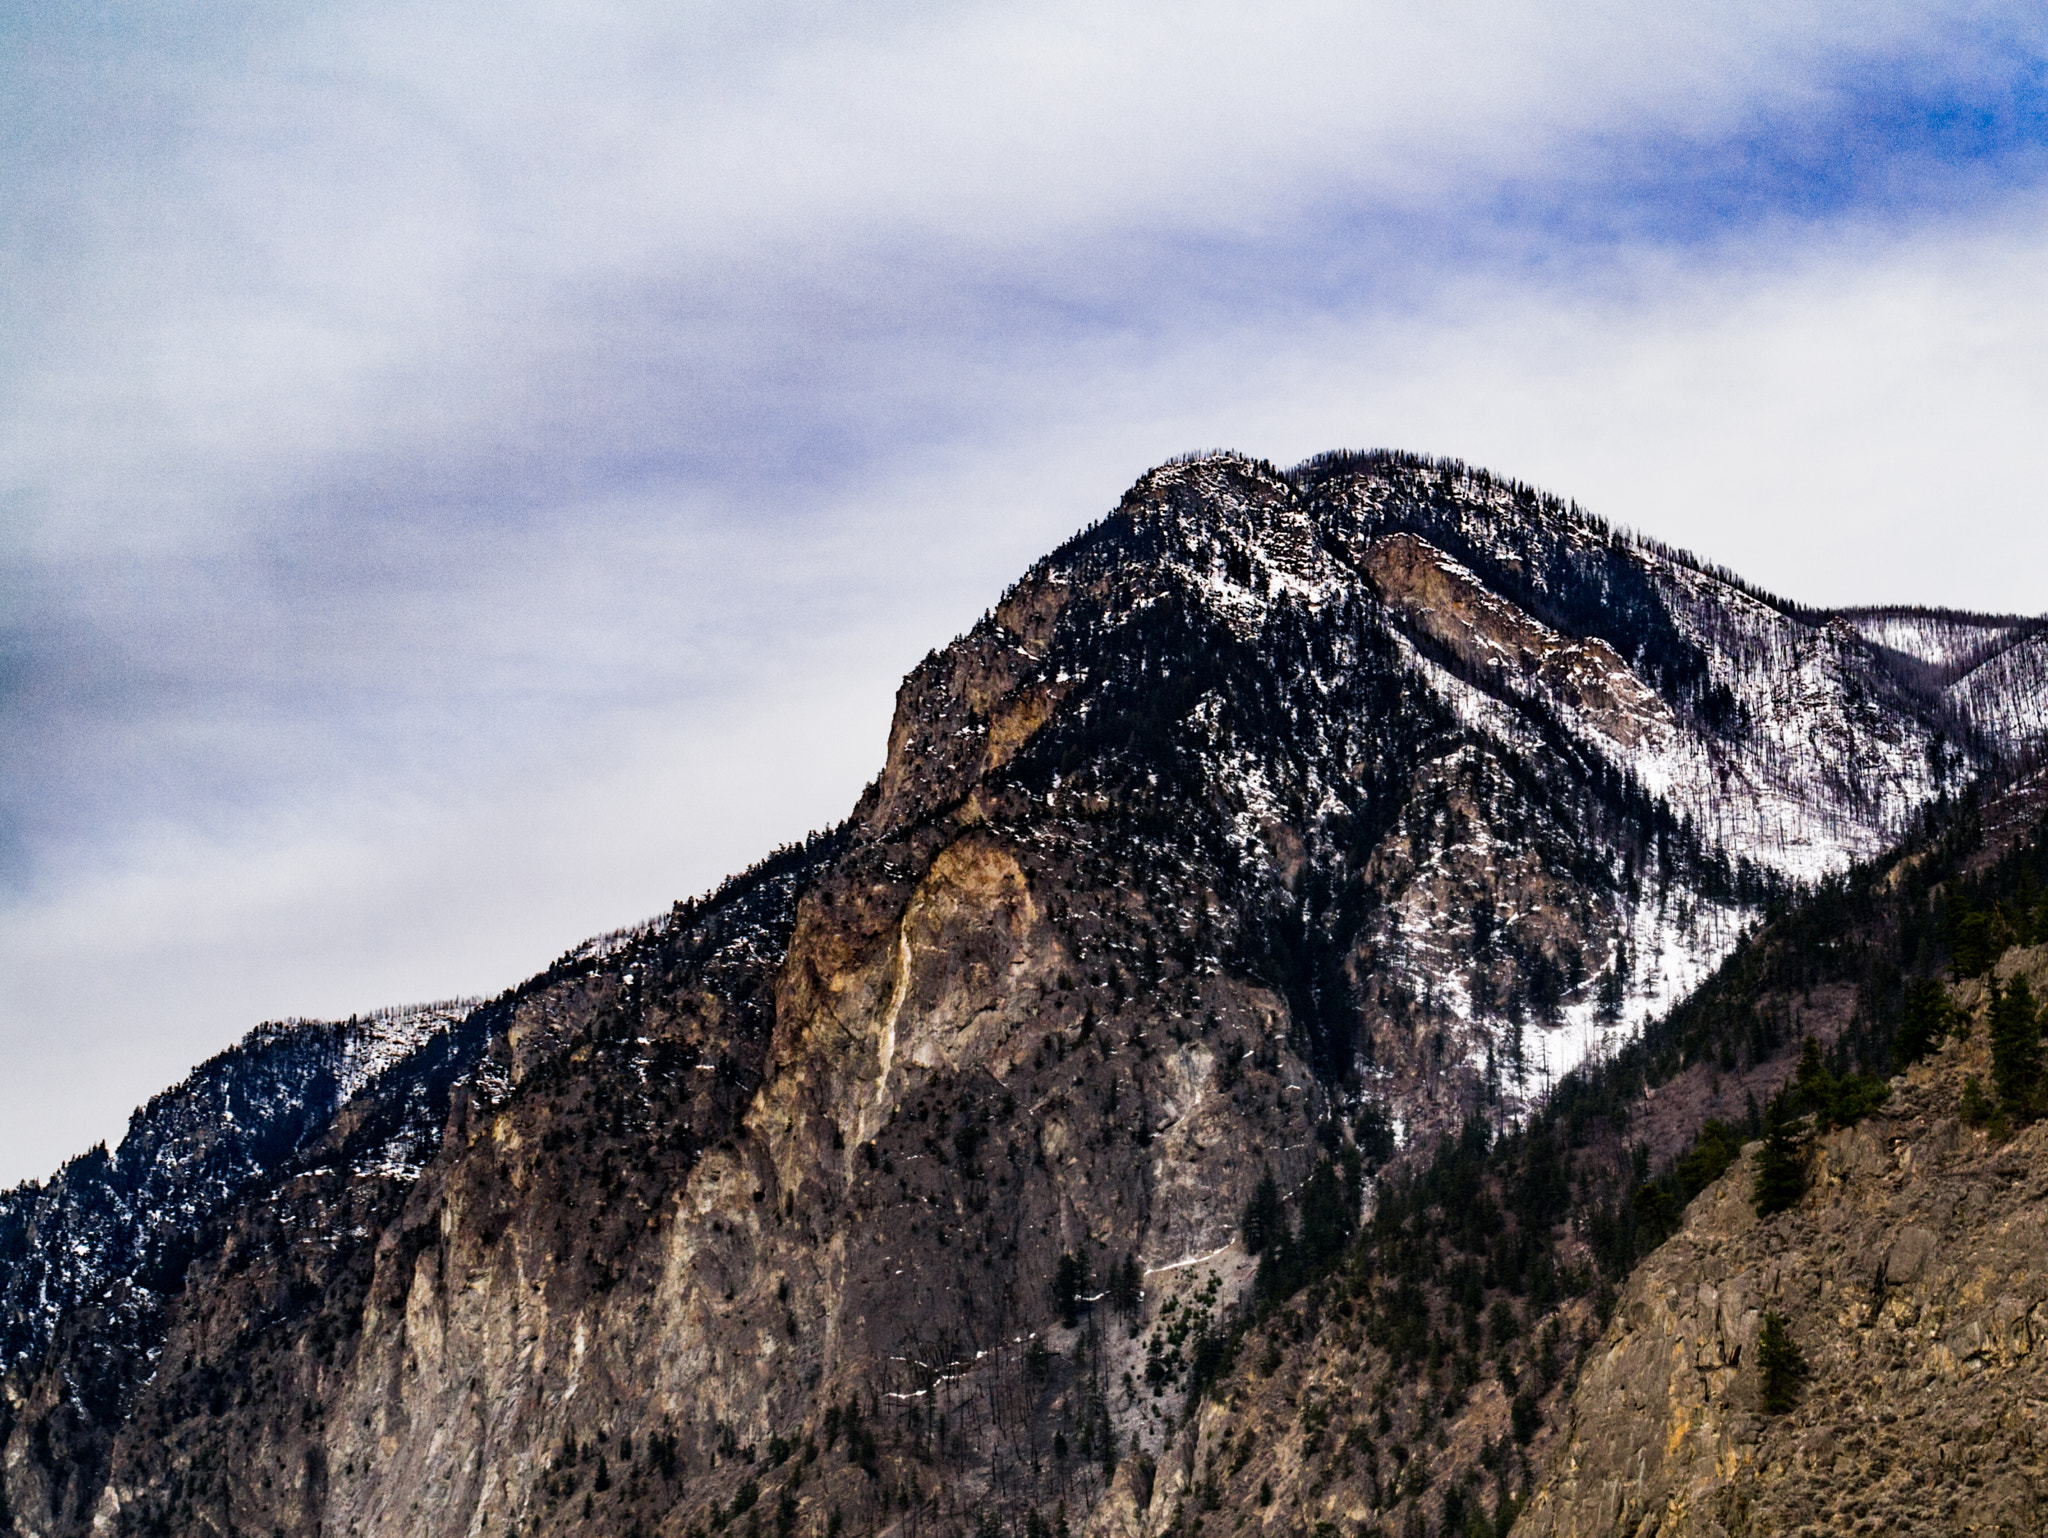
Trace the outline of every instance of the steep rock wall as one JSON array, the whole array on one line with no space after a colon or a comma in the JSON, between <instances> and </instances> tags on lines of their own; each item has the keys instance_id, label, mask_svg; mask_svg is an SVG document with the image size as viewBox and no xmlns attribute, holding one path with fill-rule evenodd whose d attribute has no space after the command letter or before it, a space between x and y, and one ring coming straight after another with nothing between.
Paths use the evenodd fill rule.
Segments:
<instances>
[{"instance_id":1,"label":"steep rock wall","mask_svg":"<svg viewBox=\"0 0 2048 1538\"><path fill-rule=\"evenodd\" d=\"M1981 984L1956 990L1972 1030L1897 1081L1884 1114L1824 1137L1813 1154L1810 1191L1796 1209L1759 1221L1750 1202L1756 1149L1689 1209L1683 1229L1632 1277L1608 1332L1589 1356L1566 1415L1564 1437L1516 1534L1581 1538L1612 1534L1729 1535L1830 1531L2029 1533L2039 1531L2048 1505L2048 1427L2038 1411L2048 1387L2048 1231L2040 1202L2048 1182L2048 1124L2035 1123L2004 1142L1958 1118L1964 1076L1989 1077ZM1775 1417L1762 1411L1756 1345L1766 1311L1784 1315L1811 1371L1794 1411ZM2048 948L2007 953L1997 972L2048 984Z\"/></svg>"},{"instance_id":2,"label":"steep rock wall","mask_svg":"<svg viewBox=\"0 0 2048 1538\"><path fill-rule=\"evenodd\" d=\"M110 1331L123 1277L66 1316L61 1343L9 1374L0 1413L0 1524L18 1534L642 1532L959 1526L986 1511L1162 1531L1232 1478L1286 1493L1261 1507L1267 1528L1414 1506L1431 1469L1498 1465L1506 1394L1471 1382L1449 1431L1446 1385L1383 1382L1409 1460L1398 1473L1326 1447L1316 1417L1367 1417L1342 1380L1367 1360L1363 1293L1313 1302L1268 1329L1255 1371L1185 1431L1168 1411L1190 1376L1178 1323L1240 1295L1250 1275L1235 1218L1263 1172L1292 1194L1324 1151L1354 1155L1359 1128L1394 1123L1413 1142L1521 1107L1557 1072L1665 1003L1723 954L1776 868L1822 867L1878 840L1947 774L1932 717L1874 673L1870 648L1551 503L1457 468L1389 461L1289 475L1223 455L1154 472L1103 523L1030 572L983 623L905 680L881 775L844 828L653 924L587 945L468 1022L489 1039L480 1063L394 1068L196 1236L192 1263L145 1328ZM1622 760L1653 739L1678 745L1659 788ZM126 1353L81 1397L81 1369L112 1340ZM1053 1281L1086 1293L1063 1321Z\"/></svg>"}]
</instances>

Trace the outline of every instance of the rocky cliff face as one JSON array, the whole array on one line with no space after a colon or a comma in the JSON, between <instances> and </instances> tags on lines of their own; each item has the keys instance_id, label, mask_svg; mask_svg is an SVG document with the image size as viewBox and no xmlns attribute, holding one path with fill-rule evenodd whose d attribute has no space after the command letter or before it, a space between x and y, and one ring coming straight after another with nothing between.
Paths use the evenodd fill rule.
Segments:
<instances>
[{"instance_id":1,"label":"rocky cliff face","mask_svg":"<svg viewBox=\"0 0 2048 1538\"><path fill-rule=\"evenodd\" d=\"M1991 1082L1983 982L1954 990L1967 1033L1901 1079L1882 1114L1822 1139L1813 1153L1810 1191L1795 1209L1759 1220L1750 1201L1757 1147L1689 1209L1682 1231L1644 1263L1627 1287L1610 1329L1587 1356L1557 1450L1517 1534L1762 1534L1819 1531L2034 1533L2044 1525L2041 1402L2048 1377L2048 1236L2040 1219L2048 1124L2036 1123L2008 1139L1963 1121L1959 1108L1967 1075ZM1766 1311L1783 1314L1810 1370L1795 1409L1773 1416L1761 1404L1758 1338ZM1994 975L2048 984L2048 946L2007 952Z\"/></svg>"},{"instance_id":2,"label":"rocky cliff face","mask_svg":"<svg viewBox=\"0 0 2048 1538\"><path fill-rule=\"evenodd\" d=\"M67 1182L7 1198L0 1261L11 1296L57 1297L18 1348L0 1399L0 1531L379 1533L956 1530L985 1514L1161 1533L1237 1477L1273 1486L1272 1523L1307 1512L1309 1424L1351 1393L1324 1325L1365 1338L1366 1305L1324 1295L1230 1365L1222 1322L1252 1275L1238 1217L1266 1174L1293 1205L1343 1189L1332 1233L1357 1225L1364 1178L1400 1144L1515 1117L1556 1076L1688 992L1786 883L1883 847L1923 804L2004 751L1943 689L1847 624L1804 614L1530 492L1460 468L1388 456L1332 458L1286 474L1226 455L1154 471L1110 517L1034 568L977 627L905 680L882 772L845 825L636 931L579 949L521 988L429 1033L348 1093L274 1097L262 1150L192 1210L178 1262L63 1264ZM1379 1343L1380 1434L1430 1439L1445 1419ZM1373 1466L1357 1445L1357 1478L1382 1497L1421 1476ZM1237 1373L1187 1430L1179 1396ZM1460 1409L1469 1462L1503 1433ZM147 1200L117 1230L158 1223Z\"/></svg>"}]
</instances>

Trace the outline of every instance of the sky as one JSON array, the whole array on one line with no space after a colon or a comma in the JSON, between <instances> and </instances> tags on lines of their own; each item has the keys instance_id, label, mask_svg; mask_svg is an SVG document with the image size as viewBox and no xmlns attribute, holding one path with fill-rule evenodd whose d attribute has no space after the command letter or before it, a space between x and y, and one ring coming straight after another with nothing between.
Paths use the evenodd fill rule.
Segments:
<instances>
[{"instance_id":1,"label":"sky","mask_svg":"<svg viewBox=\"0 0 2048 1538\"><path fill-rule=\"evenodd\" d=\"M1285 464L1340 446L1449 454L1547 488L1810 604L1912 602L2031 614L2048 608L2048 23L2038 5L1301 4L716 4L84 3L0 14L0 1184L44 1175L255 1023L502 990L588 935L644 918L845 813L880 763L896 681L1155 462L1225 446Z\"/></svg>"}]
</instances>

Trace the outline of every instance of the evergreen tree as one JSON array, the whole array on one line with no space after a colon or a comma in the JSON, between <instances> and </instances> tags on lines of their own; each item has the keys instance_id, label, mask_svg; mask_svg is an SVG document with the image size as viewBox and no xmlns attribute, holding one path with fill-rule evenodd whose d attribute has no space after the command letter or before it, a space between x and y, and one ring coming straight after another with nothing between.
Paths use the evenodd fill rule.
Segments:
<instances>
[{"instance_id":1,"label":"evergreen tree","mask_svg":"<svg viewBox=\"0 0 2048 1538\"><path fill-rule=\"evenodd\" d=\"M1241 1230L1247 1254L1258 1255L1272 1239L1286 1235L1286 1224L1280 1192L1272 1172L1267 1168L1244 1209L1241 1218Z\"/></svg>"},{"instance_id":2,"label":"evergreen tree","mask_svg":"<svg viewBox=\"0 0 2048 1538\"><path fill-rule=\"evenodd\" d=\"M1277 1222L1277 1230L1268 1235L1262 1248L1254 1283L1255 1294L1261 1302L1277 1302L1291 1295L1303 1278L1303 1269L1297 1244L1283 1214Z\"/></svg>"},{"instance_id":3,"label":"evergreen tree","mask_svg":"<svg viewBox=\"0 0 2048 1538\"><path fill-rule=\"evenodd\" d=\"M2035 1114L2040 1091L2042 1030L2039 1012L2025 976L2018 976L2002 991L1994 985L1989 1021L1994 1083L2007 1114L2019 1119L2029 1119Z\"/></svg>"},{"instance_id":4,"label":"evergreen tree","mask_svg":"<svg viewBox=\"0 0 2048 1538\"><path fill-rule=\"evenodd\" d=\"M1396 1151L1396 1142L1392 1122L1384 1111L1368 1104L1359 1113L1354 1123L1353 1132L1358 1150L1368 1168L1376 1168L1390 1160Z\"/></svg>"},{"instance_id":5,"label":"evergreen tree","mask_svg":"<svg viewBox=\"0 0 2048 1538\"><path fill-rule=\"evenodd\" d=\"M1142 1270L1135 1256L1127 1253L1120 1264L1112 1266L1107 1283L1108 1302L1121 1315L1128 1316L1137 1308L1142 1296Z\"/></svg>"},{"instance_id":6,"label":"evergreen tree","mask_svg":"<svg viewBox=\"0 0 2048 1538\"><path fill-rule=\"evenodd\" d=\"M1511 1404L1510 1417L1512 1433L1517 1443L1526 1445L1542 1427L1540 1403L1532 1385L1525 1386L1514 1397Z\"/></svg>"},{"instance_id":7,"label":"evergreen tree","mask_svg":"<svg viewBox=\"0 0 2048 1538\"><path fill-rule=\"evenodd\" d=\"M1691 1149L1677 1162L1675 1172L1682 1196L1688 1201L1721 1177L1740 1155L1740 1141L1732 1129L1718 1119L1710 1119L1702 1125Z\"/></svg>"},{"instance_id":8,"label":"evergreen tree","mask_svg":"<svg viewBox=\"0 0 2048 1538\"><path fill-rule=\"evenodd\" d=\"M1827 1068L1818 1041L1810 1035L1805 1038L1793 1082L1794 1102L1798 1111L1813 1111L1825 1113L1833 1100L1835 1085L1834 1077Z\"/></svg>"},{"instance_id":9,"label":"evergreen tree","mask_svg":"<svg viewBox=\"0 0 2048 1538\"><path fill-rule=\"evenodd\" d=\"M1069 1328L1077 1327L1079 1320L1080 1297L1088 1282L1088 1266L1085 1256L1073 1253L1063 1253L1056 1265L1051 1285L1054 1304L1063 1324Z\"/></svg>"},{"instance_id":10,"label":"evergreen tree","mask_svg":"<svg viewBox=\"0 0 2048 1538\"><path fill-rule=\"evenodd\" d=\"M1983 1094L1981 1082L1976 1074L1966 1075L1959 1105L1959 1113L1963 1121L1970 1126L1979 1127L1991 1121L1994 1108L1989 1098Z\"/></svg>"},{"instance_id":11,"label":"evergreen tree","mask_svg":"<svg viewBox=\"0 0 2048 1538\"><path fill-rule=\"evenodd\" d=\"M1986 912L1970 912L1957 917L1953 925L1950 948L1952 969L1958 979L1980 976L1987 972L1996 960L2000 951L1995 932L1994 914Z\"/></svg>"},{"instance_id":12,"label":"evergreen tree","mask_svg":"<svg viewBox=\"0 0 2048 1538\"><path fill-rule=\"evenodd\" d=\"M1926 978L1913 981L1905 990L1902 1018L1893 1043L1893 1060L1901 1069L1924 1056L1932 1049L1949 1027L1953 1014L1945 989L1937 979Z\"/></svg>"},{"instance_id":13,"label":"evergreen tree","mask_svg":"<svg viewBox=\"0 0 2048 1538\"><path fill-rule=\"evenodd\" d=\"M1783 1317L1775 1312L1767 1312L1764 1318L1758 1346L1758 1358L1761 1405L1766 1414L1781 1414L1793 1409L1799 1388L1808 1371L1806 1362Z\"/></svg>"},{"instance_id":14,"label":"evergreen tree","mask_svg":"<svg viewBox=\"0 0 2048 1538\"><path fill-rule=\"evenodd\" d=\"M1331 1162L1326 1159L1318 1162L1303 1191L1300 1247L1302 1264L1313 1268L1339 1255L1353 1227L1352 1213L1346 1211L1343 1187Z\"/></svg>"},{"instance_id":15,"label":"evergreen tree","mask_svg":"<svg viewBox=\"0 0 2048 1538\"><path fill-rule=\"evenodd\" d=\"M1626 1000L1626 980L1620 968L1611 966L1602 972L1597 990L1598 1016L1603 1022L1614 1022L1619 1020L1622 1008Z\"/></svg>"},{"instance_id":16,"label":"evergreen tree","mask_svg":"<svg viewBox=\"0 0 2048 1538\"><path fill-rule=\"evenodd\" d=\"M1763 1144L1758 1156L1753 1194L1753 1204L1759 1217L1767 1218L1796 1204L1804 1190L1804 1163L1799 1141L1782 1105L1774 1100L1768 1118Z\"/></svg>"},{"instance_id":17,"label":"evergreen tree","mask_svg":"<svg viewBox=\"0 0 2048 1538\"><path fill-rule=\"evenodd\" d=\"M1653 1248L1668 1236L1678 1217L1678 1210L1670 1194L1655 1182L1646 1182L1637 1187L1631 1202L1631 1209L1636 1226L1637 1242L1644 1249Z\"/></svg>"}]
</instances>

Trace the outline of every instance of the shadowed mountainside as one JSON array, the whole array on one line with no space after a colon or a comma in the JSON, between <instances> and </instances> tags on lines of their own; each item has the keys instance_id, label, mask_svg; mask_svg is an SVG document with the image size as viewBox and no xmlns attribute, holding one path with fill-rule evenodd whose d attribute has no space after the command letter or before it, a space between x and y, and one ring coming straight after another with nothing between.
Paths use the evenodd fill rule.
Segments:
<instances>
[{"instance_id":1,"label":"shadowed mountainside","mask_svg":"<svg viewBox=\"0 0 2048 1538\"><path fill-rule=\"evenodd\" d=\"M1803 611L1535 492L1450 463L1338 455L1287 472L1227 455L1158 469L903 683L882 771L847 822L641 929L578 949L522 987L467 1014L434 1013L360 1069L350 1025L264 1033L142 1113L123 1147L0 1199L0 1282L10 1363L0 1397L0 1531L386 1533L958 1530L981 1518L1164 1533L1231 1478L1257 1481L1271 1523L1327 1510L1442 1525L1445 1469L1527 1478L1483 1415L1512 1418L1518 1373L1556 1374L1647 1236L1556 1248L1573 1197L1538 1199L1496 1236L1520 1247L1457 1275L1411 1256L1398 1304L1356 1269L1443 1135L1481 1161L1524 1157L1495 1136L1580 1062L1604 1061L1739 950L1745 930L1808 881L1876 856L2040 734L2042 697L2001 685L1994 722L1964 685L1844 619ZM1389 1309L1442 1322L1388 1335L1370 1426L1339 1477L1312 1456L1341 1412L1306 1357ZM1767 1095L1792 1023L1753 1002L1714 1060ZM1244 1440L1230 1414L1287 1395L1295 1430ZM1589 1204L1641 1176L1617 1129ZM1636 1096L1698 1067L1681 1051L1631 1080ZM1510 1359L1486 1411L1478 1342ZM1367 1289L1333 1296L1326 1279L1344 1254ZM1488 1332L1504 1306L1527 1363ZM1364 1450L1401 1446L1391 1482Z\"/></svg>"}]
</instances>

